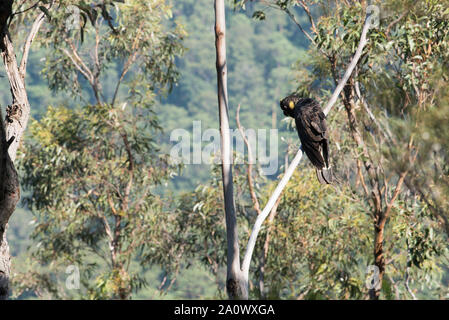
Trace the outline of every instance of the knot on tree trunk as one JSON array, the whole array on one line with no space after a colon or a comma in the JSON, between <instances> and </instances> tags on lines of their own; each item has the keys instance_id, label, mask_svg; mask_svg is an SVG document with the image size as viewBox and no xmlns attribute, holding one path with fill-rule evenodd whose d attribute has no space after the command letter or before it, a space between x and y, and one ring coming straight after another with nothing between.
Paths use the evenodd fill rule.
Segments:
<instances>
[{"instance_id":1,"label":"knot on tree trunk","mask_svg":"<svg viewBox=\"0 0 449 320\"><path fill-rule=\"evenodd\" d=\"M244 299L246 295L242 287L244 284L239 282L238 280L232 278L227 280L226 286L228 294L229 295L230 299L237 300Z\"/></svg>"},{"instance_id":2,"label":"knot on tree trunk","mask_svg":"<svg viewBox=\"0 0 449 320\"><path fill-rule=\"evenodd\" d=\"M12 123L14 120L19 121L22 115L22 109L19 104L14 104L12 105L8 105L6 109L6 120L8 123Z\"/></svg>"}]
</instances>

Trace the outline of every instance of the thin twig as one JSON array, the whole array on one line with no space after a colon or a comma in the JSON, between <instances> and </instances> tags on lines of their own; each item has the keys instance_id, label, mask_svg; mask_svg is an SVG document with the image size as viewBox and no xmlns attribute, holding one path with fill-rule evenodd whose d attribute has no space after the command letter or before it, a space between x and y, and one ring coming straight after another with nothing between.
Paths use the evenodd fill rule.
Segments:
<instances>
[{"instance_id":1,"label":"thin twig","mask_svg":"<svg viewBox=\"0 0 449 320\"><path fill-rule=\"evenodd\" d=\"M93 77L89 69L84 69L83 65L78 62L76 58L75 60L75 55L72 55L67 49L63 48L62 48L62 52L70 59L76 68L85 78L92 86L93 84Z\"/></svg>"},{"instance_id":2,"label":"thin twig","mask_svg":"<svg viewBox=\"0 0 449 320\"><path fill-rule=\"evenodd\" d=\"M409 13L410 9L409 9L405 11L404 11L398 18L393 21L387 26L385 33L388 39L389 35L391 29L394 25L398 23Z\"/></svg>"},{"instance_id":3,"label":"thin twig","mask_svg":"<svg viewBox=\"0 0 449 320\"><path fill-rule=\"evenodd\" d=\"M142 30L142 22L138 30L135 38L133 42L131 50L133 53L130 55L125 63L119 79L117 83L115 88L113 97L111 102L111 106L114 106L118 93L121 84L125 76L128 72L130 68L134 63L136 60L138 56L138 51L137 49L138 43L140 39L140 34Z\"/></svg>"},{"instance_id":4,"label":"thin twig","mask_svg":"<svg viewBox=\"0 0 449 320\"><path fill-rule=\"evenodd\" d=\"M21 61L19 68L19 72L23 80L25 77L26 73L26 69L29 53L31 46L31 45L37 34L43 22L45 17L45 13L41 12L36 19L33 24L23 47L23 53ZM45 7L48 9L51 6L49 5Z\"/></svg>"},{"instance_id":5,"label":"thin twig","mask_svg":"<svg viewBox=\"0 0 449 320\"><path fill-rule=\"evenodd\" d=\"M367 43L367 33L371 25L369 20L365 20L365 24L363 28L362 33L358 47L343 77L340 81L332 96L325 107L323 111L327 116L330 110L337 100L340 94L350 77L359 60L362 54L363 49Z\"/></svg>"},{"instance_id":6,"label":"thin twig","mask_svg":"<svg viewBox=\"0 0 449 320\"><path fill-rule=\"evenodd\" d=\"M236 116L236 121L238 129L248 150L248 159L247 174L248 186L253 204L255 210L256 210L257 214L261 213L259 201L255 192L254 188L254 184L252 176L253 166L254 161L253 163L252 151L251 146L247 138L241 125L239 116L240 110L241 105L239 104L237 109Z\"/></svg>"},{"instance_id":7,"label":"thin twig","mask_svg":"<svg viewBox=\"0 0 449 320\"><path fill-rule=\"evenodd\" d=\"M305 36L315 45L317 45L316 44L314 40L309 34L308 32L304 30L304 29L293 14L288 8L285 8L284 10L287 14L293 21L298 27Z\"/></svg>"},{"instance_id":8,"label":"thin twig","mask_svg":"<svg viewBox=\"0 0 449 320\"><path fill-rule=\"evenodd\" d=\"M21 11L14 12L11 16L18 15L26 12L37 7L41 1L36 2L33 6L29 7L28 8ZM19 6L19 7L23 5L26 1L26 0L22 2Z\"/></svg>"},{"instance_id":9,"label":"thin twig","mask_svg":"<svg viewBox=\"0 0 449 320\"><path fill-rule=\"evenodd\" d=\"M363 97L361 93L358 81L354 81L354 85L355 91L361 103L365 110L368 114L371 119L376 125L381 133L388 139L394 143L395 143L395 141L391 133L386 126L385 129L377 119L370 109L366 101Z\"/></svg>"},{"instance_id":10,"label":"thin twig","mask_svg":"<svg viewBox=\"0 0 449 320\"><path fill-rule=\"evenodd\" d=\"M310 24L311 24L312 31L316 34L318 34L317 30L313 17L309 8L304 1L298 1L298 2L303 9L307 16L308 16Z\"/></svg>"}]
</instances>

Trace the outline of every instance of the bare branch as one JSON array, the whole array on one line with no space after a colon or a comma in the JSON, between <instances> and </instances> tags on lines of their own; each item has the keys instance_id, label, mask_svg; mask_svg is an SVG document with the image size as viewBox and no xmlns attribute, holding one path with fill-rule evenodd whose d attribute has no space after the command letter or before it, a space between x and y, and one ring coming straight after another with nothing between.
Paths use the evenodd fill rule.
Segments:
<instances>
[{"instance_id":1,"label":"bare branch","mask_svg":"<svg viewBox=\"0 0 449 320\"><path fill-rule=\"evenodd\" d=\"M254 184L252 176L253 162L253 158L251 146L247 138L241 125L239 115L241 105L239 104L237 109L236 116L236 121L238 129L247 147L248 151L248 160L247 175L248 185L254 208L259 215L261 212L260 208L259 201L255 192L254 188Z\"/></svg>"},{"instance_id":2,"label":"bare branch","mask_svg":"<svg viewBox=\"0 0 449 320\"><path fill-rule=\"evenodd\" d=\"M405 171L401 173L398 181L396 185L395 190L392 197L389 202L383 216L382 222L382 226L384 225L391 211L391 209L400 191L406 175L407 173L407 171Z\"/></svg>"},{"instance_id":3,"label":"bare branch","mask_svg":"<svg viewBox=\"0 0 449 320\"><path fill-rule=\"evenodd\" d=\"M89 75L87 79L88 81L90 78L90 82L94 83L94 76L90 68L89 69L83 60L80 56L77 49L75 45L72 41L67 41L68 44L72 50L74 58L76 59L85 72Z\"/></svg>"},{"instance_id":4,"label":"bare branch","mask_svg":"<svg viewBox=\"0 0 449 320\"><path fill-rule=\"evenodd\" d=\"M83 66L83 64L80 64L78 60L75 58L76 56L71 54L67 49L63 48L62 50L65 55L70 58L70 59L76 68L85 78L93 87L93 77L89 69L85 69Z\"/></svg>"},{"instance_id":5,"label":"bare branch","mask_svg":"<svg viewBox=\"0 0 449 320\"><path fill-rule=\"evenodd\" d=\"M248 242L247 247L242 265L242 269L245 273L249 272L249 268L253 252L257 238L259 232L264 221L277 201L277 200L293 174L303 155L302 149L300 148L291 163L278 185L269 199L265 207L262 212L257 218L252 230L250 238Z\"/></svg>"},{"instance_id":6,"label":"bare branch","mask_svg":"<svg viewBox=\"0 0 449 320\"><path fill-rule=\"evenodd\" d=\"M287 14L293 21L298 27L303 34L315 45L316 45L315 41L314 40L309 34L308 32L304 30L304 29L301 25L297 20L293 13L287 8L284 9L284 10Z\"/></svg>"},{"instance_id":7,"label":"bare branch","mask_svg":"<svg viewBox=\"0 0 449 320\"><path fill-rule=\"evenodd\" d=\"M257 218L252 230L250 238L248 242L242 265L242 271L247 275L249 271L250 264L252 257L258 234L264 221L271 211L277 200L293 174L303 155L302 149L300 148L297 153L286 172L273 193L270 197L265 207L262 212ZM370 15L365 18L364 26L357 49L343 77L334 91L332 96L323 111L325 115L327 115L336 102L338 97L352 73L360 58L364 48L368 41L367 38L367 33L371 25L370 22Z\"/></svg>"},{"instance_id":8,"label":"bare branch","mask_svg":"<svg viewBox=\"0 0 449 320\"><path fill-rule=\"evenodd\" d=\"M355 91L362 105L372 121L375 123L381 133L388 139L394 143L395 143L395 141L390 131L387 127L385 129L380 123L370 109L366 101L363 97L361 93L358 81L354 81L354 85Z\"/></svg>"},{"instance_id":9,"label":"bare branch","mask_svg":"<svg viewBox=\"0 0 449 320\"><path fill-rule=\"evenodd\" d=\"M117 83L111 103L112 106L114 106L118 93L121 83L128 72L130 68L134 63L136 60L138 56L138 52L137 48L140 34L142 26L142 22L137 32L137 34L132 45L132 47L131 51L133 52L128 58L124 66L119 79Z\"/></svg>"},{"instance_id":10,"label":"bare branch","mask_svg":"<svg viewBox=\"0 0 449 320\"><path fill-rule=\"evenodd\" d=\"M310 9L307 4L303 1L298 1L298 2L303 9L304 11L307 15L309 19L309 21L311 25L312 31L316 34L318 34L316 26L312 15Z\"/></svg>"},{"instance_id":11,"label":"bare branch","mask_svg":"<svg viewBox=\"0 0 449 320\"><path fill-rule=\"evenodd\" d=\"M387 26L385 34L386 34L388 39L389 35L389 34L392 27L398 23L408 14L410 10L409 9L405 11L398 17L398 18L393 21Z\"/></svg>"},{"instance_id":12,"label":"bare branch","mask_svg":"<svg viewBox=\"0 0 449 320\"><path fill-rule=\"evenodd\" d=\"M105 215L103 214L99 214L98 216L101 220L103 223L108 240L108 245L111 257L111 262L112 266L115 265L116 259L116 257L114 245L114 238L112 232L112 231L108 222Z\"/></svg>"},{"instance_id":13,"label":"bare branch","mask_svg":"<svg viewBox=\"0 0 449 320\"><path fill-rule=\"evenodd\" d=\"M40 1L37 1L35 4L21 11L14 12L12 15L12 16L21 14L26 12L35 8L39 5ZM24 0L18 7L20 8L26 1L27 0Z\"/></svg>"},{"instance_id":14,"label":"bare branch","mask_svg":"<svg viewBox=\"0 0 449 320\"><path fill-rule=\"evenodd\" d=\"M259 289L261 297L264 298L265 293L264 284L265 267L267 258L268 256L269 246L271 239L272 223L274 219L277 214L277 209L279 205L282 198L280 197L279 197L276 202L272 209L268 218L268 226L262 254L260 260L260 265L259 270L260 274L259 281Z\"/></svg>"},{"instance_id":15,"label":"bare branch","mask_svg":"<svg viewBox=\"0 0 449 320\"><path fill-rule=\"evenodd\" d=\"M45 13L41 12L38 16L34 22L29 33L26 41L23 47L23 54L20 65L19 70L20 76L21 74L22 79L24 79L26 74L26 69L29 53L31 46L31 45L37 34L43 22L45 17Z\"/></svg>"},{"instance_id":16,"label":"bare branch","mask_svg":"<svg viewBox=\"0 0 449 320\"><path fill-rule=\"evenodd\" d=\"M357 170L358 176L360 179L361 184L366 195L367 196L369 196L369 192L365 182L361 168L361 162L358 158L357 161Z\"/></svg>"}]
</instances>

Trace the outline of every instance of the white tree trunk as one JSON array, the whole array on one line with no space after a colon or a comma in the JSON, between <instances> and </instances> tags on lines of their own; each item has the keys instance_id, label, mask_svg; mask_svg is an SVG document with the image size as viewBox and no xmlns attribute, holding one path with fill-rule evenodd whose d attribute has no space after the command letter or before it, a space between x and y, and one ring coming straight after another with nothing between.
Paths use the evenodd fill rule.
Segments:
<instances>
[{"instance_id":1,"label":"white tree trunk","mask_svg":"<svg viewBox=\"0 0 449 320\"><path fill-rule=\"evenodd\" d=\"M224 0L215 0L215 26L216 48L216 60L218 95L219 118L220 124L221 146L222 175L223 183L224 201L226 220L227 242L227 281L226 285L228 294L231 299L248 299L248 279L243 277L243 274L240 268L240 262L239 245L237 223L233 193L232 158L231 141L229 125L227 83L226 46L226 38L225 7Z\"/></svg>"}]
</instances>

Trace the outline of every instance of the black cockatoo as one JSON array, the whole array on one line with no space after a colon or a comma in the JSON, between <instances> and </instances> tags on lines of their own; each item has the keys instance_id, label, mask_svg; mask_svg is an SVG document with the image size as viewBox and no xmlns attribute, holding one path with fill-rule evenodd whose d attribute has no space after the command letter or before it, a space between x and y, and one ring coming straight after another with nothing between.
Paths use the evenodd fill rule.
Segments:
<instances>
[{"instance_id":1,"label":"black cockatoo","mask_svg":"<svg viewBox=\"0 0 449 320\"><path fill-rule=\"evenodd\" d=\"M302 149L315 167L319 182L323 184L329 184L333 182L332 173L329 161L329 140L325 117L318 102L310 98L303 98L296 94L292 94L280 101L280 106L283 111L284 115L289 116L295 119L296 127L302 145Z\"/></svg>"}]
</instances>

